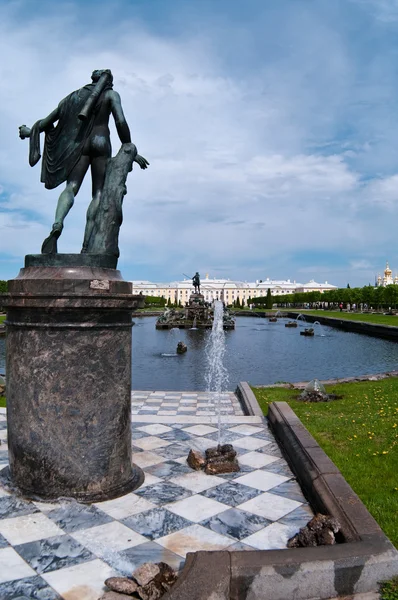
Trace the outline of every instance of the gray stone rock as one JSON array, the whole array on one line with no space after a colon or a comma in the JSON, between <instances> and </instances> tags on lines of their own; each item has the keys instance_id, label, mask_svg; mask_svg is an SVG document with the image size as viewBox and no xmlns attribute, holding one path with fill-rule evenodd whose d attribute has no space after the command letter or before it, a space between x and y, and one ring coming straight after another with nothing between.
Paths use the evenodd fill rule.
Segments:
<instances>
[{"instance_id":1,"label":"gray stone rock","mask_svg":"<svg viewBox=\"0 0 398 600\"><path fill-rule=\"evenodd\" d=\"M136 582L126 577L112 577L105 580L105 585L110 588L110 590L121 593L130 595L136 592L138 588L138 586Z\"/></svg>"},{"instance_id":2,"label":"gray stone rock","mask_svg":"<svg viewBox=\"0 0 398 600\"><path fill-rule=\"evenodd\" d=\"M139 586L145 586L149 584L160 572L160 568L157 564L153 563L144 563L134 571L132 575L133 579L137 582Z\"/></svg>"},{"instance_id":3,"label":"gray stone rock","mask_svg":"<svg viewBox=\"0 0 398 600\"><path fill-rule=\"evenodd\" d=\"M336 519L332 517L318 513L311 519L305 527L301 528L298 534L289 539L287 544L288 548L317 546L324 545L332 545L336 543L335 536L334 534L340 530L340 525Z\"/></svg>"},{"instance_id":4,"label":"gray stone rock","mask_svg":"<svg viewBox=\"0 0 398 600\"><path fill-rule=\"evenodd\" d=\"M190 467L195 470L199 470L203 469L206 465L206 461L203 457L200 452L195 450L191 449L188 455L187 462Z\"/></svg>"}]
</instances>

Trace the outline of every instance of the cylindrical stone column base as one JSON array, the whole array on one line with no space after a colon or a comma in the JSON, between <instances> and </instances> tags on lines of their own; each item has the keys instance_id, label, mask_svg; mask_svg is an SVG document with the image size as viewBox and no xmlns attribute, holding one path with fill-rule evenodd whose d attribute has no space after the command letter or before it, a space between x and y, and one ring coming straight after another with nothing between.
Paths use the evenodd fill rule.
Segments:
<instances>
[{"instance_id":1,"label":"cylindrical stone column base","mask_svg":"<svg viewBox=\"0 0 398 600\"><path fill-rule=\"evenodd\" d=\"M42 499L72 497L84 502L100 501L118 497L138 487L143 481L142 471L132 464L131 441L131 314L140 298L132 296L131 284L122 280L119 270L90 267L65 268L49 267L29 267L22 270L17 278L9 282L9 293L2 302L7 308L6 364L8 437L11 481L28 497Z\"/></svg>"}]
</instances>

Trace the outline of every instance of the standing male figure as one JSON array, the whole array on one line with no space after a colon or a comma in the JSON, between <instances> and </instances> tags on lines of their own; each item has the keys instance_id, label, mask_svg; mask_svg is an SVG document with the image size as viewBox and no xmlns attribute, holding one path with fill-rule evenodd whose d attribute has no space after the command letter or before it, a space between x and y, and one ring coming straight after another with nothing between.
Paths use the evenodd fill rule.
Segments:
<instances>
[{"instance_id":1,"label":"standing male figure","mask_svg":"<svg viewBox=\"0 0 398 600\"><path fill-rule=\"evenodd\" d=\"M197 271L193 277L192 276L192 281L194 288L195 293L199 293L200 295L200 276L198 272Z\"/></svg>"},{"instance_id":2,"label":"standing male figure","mask_svg":"<svg viewBox=\"0 0 398 600\"><path fill-rule=\"evenodd\" d=\"M96 212L98 208L104 183L107 164L112 152L109 127L109 116L113 115L121 143L131 143L130 131L124 115L119 94L113 90L113 77L110 70L94 70L91 77L92 82L64 98L53 112L44 119L37 121L31 130L23 124L19 129L21 139L30 138L29 162L32 167L40 160L40 133L45 131L45 140L42 163L41 180L47 189L53 189L65 181L67 185L59 197L51 233L43 242L42 253L57 253L57 241L62 232L65 218L74 204L74 199L80 188L87 170L91 165L92 185L92 199L88 208L85 234L81 252L86 252L92 234ZM137 154L134 159L142 169L146 169L149 164L145 158Z\"/></svg>"}]
</instances>

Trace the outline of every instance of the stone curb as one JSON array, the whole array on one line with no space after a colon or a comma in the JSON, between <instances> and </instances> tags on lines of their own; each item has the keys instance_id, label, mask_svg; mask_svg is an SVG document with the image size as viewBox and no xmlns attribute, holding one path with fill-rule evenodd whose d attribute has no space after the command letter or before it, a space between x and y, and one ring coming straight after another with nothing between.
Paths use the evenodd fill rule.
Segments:
<instances>
[{"instance_id":1,"label":"stone curb","mask_svg":"<svg viewBox=\"0 0 398 600\"><path fill-rule=\"evenodd\" d=\"M238 398L243 410L244 414L248 416L257 416L264 417L263 412L260 407L255 396L247 382L239 382L237 387L235 393Z\"/></svg>"},{"instance_id":2,"label":"stone curb","mask_svg":"<svg viewBox=\"0 0 398 600\"><path fill-rule=\"evenodd\" d=\"M345 480L337 468L306 429L287 403L279 402L270 405L268 419L289 463L313 508L336 517L341 522L343 543L327 546L278 550L199 552L187 555L187 561L176 586L164 596L163 600L252 600L325 600L343 596L354 597L358 594L368 598L377 593L379 583L398 575L398 553L366 508ZM240 391L247 392L246 386L239 383Z\"/></svg>"}]
</instances>

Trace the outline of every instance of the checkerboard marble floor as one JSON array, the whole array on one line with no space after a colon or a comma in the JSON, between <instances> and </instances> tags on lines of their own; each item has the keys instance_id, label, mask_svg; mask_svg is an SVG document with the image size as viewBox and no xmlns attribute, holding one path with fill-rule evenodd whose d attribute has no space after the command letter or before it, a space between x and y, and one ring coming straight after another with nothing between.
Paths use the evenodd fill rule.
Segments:
<instances>
[{"instance_id":1,"label":"checkerboard marble floor","mask_svg":"<svg viewBox=\"0 0 398 600\"><path fill-rule=\"evenodd\" d=\"M200 392L134 391L132 394L132 411L133 415L149 415L172 416L181 415L212 416L216 414L218 402L214 393ZM228 415L244 415L238 399L233 392L226 392L221 394L219 398L221 413Z\"/></svg>"},{"instance_id":2,"label":"checkerboard marble floor","mask_svg":"<svg viewBox=\"0 0 398 600\"><path fill-rule=\"evenodd\" d=\"M222 441L234 443L242 472L215 476L193 471L185 464L189 448L203 450L217 443L217 418L214 414L203 416L191 411L187 414L164 415L159 408L157 414L145 412L133 417L132 433L134 461L145 473L145 482L141 488L119 499L88 505L66 500L52 504L27 501L0 487L0 600L22 599L55 600L97 600L104 590L103 581L113 574L129 575L140 563L165 561L176 569L182 569L187 552L199 550L228 550L281 549L286 546L286 541L309 521L312 512L264 420L232 412L223 416ZM0 469L7 464L6 427L5 409L0 409Z\"/></svg>"}]
</instances>

